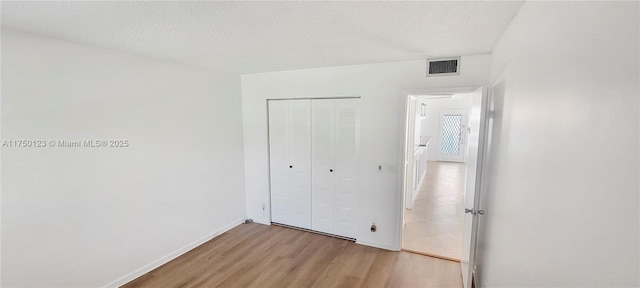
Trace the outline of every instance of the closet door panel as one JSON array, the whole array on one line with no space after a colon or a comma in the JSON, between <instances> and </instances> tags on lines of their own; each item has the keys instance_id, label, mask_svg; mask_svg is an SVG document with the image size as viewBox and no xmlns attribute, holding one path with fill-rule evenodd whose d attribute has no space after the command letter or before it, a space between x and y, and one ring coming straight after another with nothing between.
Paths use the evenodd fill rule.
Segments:
<instances>
[{"instance_id":1,"label":"closet door panel","mask_svg":"<svg viewBox=\"0 0 640 288\"><path fill-rule=\"evenodd\" d=\"M334 157L334 100L311 100L312 114L312 189L312 229L327 233L334 233L334 175L333 171Z\"/></svg>"},{"instance_id":2,"label":"closet door panel","mask_svg":"<svg viewBox=\"0 0 640 288\"><path fill-rule=\"evenodd\" d=\"M289 103L289 129L290 143L289 156L291 168L290 167L291 211L291 225L304 228L311 229L311 146L311 129L310 106L310 100L291 100Z\"/></svg>"},{"instance_id":3,"label":"closet door panel","mask_svg":"<svg viewBox=\"0 0 640 288\"><path fill-rule=\"evenodd\" d=\"M270 177L271 207L271 221L284 224L291 224L291 199L289 157L289 105L288 101L269 101L269 123Z\"/></svg>"},{"instance_id":4,"label":"closet door panel","mask_svg":"<svg viewBox=\"0 0 640 288\"><path fill-rule=\"evenodd\" d=\"M335 180L334 194L335 198L334 202L335 208L335 234L355 238L358 196L357 161L359 142L359 132L360 128L359 117L358 100L354 99L336 100L335 105Z\"/></svg>"}]
</instances>

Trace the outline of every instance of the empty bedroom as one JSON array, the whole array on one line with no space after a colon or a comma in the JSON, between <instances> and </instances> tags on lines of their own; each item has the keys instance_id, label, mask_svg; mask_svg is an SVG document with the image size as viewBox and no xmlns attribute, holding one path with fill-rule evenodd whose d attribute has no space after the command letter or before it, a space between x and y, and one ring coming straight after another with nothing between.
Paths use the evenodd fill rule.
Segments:
<instances>
[{"instance_id":1,"label":"empty bedroom","mask_svg":"<svg viewBox=\"0 0 640 288\"><path fill-rule=\"evenodd\" d=\"M578 2L568 1L0 1L0 287L640 287L640 4L633 1Z\"/></svg>"}]
</instances>

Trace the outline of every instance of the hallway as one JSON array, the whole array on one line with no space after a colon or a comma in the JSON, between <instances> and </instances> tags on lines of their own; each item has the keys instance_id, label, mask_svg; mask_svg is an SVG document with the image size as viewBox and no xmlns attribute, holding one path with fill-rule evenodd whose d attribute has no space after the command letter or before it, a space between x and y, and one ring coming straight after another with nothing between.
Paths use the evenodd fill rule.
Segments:
<instances>
[{"instance_id":1,"label":"hallway","mask_svg":"<svg viewBox=\"0 0 640 288\"><path fill-rule=\"evenodd\" d=\"M436 255L455 260L460 260L461 242L464 216L463 199L466 165L462 163L427 161L427 173L421 185L412 210L405 210L405 226L403 230L403 241L402 248L419 252Z\"/></svg>"}]
</instances>

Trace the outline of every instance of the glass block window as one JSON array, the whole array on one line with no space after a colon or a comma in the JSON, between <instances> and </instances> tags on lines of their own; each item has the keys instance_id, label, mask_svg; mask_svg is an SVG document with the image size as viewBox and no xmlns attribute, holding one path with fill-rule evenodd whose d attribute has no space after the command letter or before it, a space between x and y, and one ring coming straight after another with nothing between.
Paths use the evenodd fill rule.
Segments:
<instances>
[{"instance_id":1,"label":"glass block window","mask_svg":"<svg viewBox=\"0 0 640 288\"><path fill-rule=\"evenodd\" d=\"M444 115L443 119L441 151L442 155L459 155L461 148L461 136L462 115Z\"/></svg>"}]
</instances>

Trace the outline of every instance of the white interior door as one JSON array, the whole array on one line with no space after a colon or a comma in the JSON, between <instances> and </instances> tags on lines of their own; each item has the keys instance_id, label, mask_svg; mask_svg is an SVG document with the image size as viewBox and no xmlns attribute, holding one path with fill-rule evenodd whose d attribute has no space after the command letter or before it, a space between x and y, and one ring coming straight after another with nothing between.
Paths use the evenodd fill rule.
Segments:
<instances>
[{"instance_id":1,"label":"white interior door","mask_svg":"<svg viewBox=\"0 0 640 288\"><path fill-rule=\"evenodd\" d=\"M271 221L284 224L293 225L291 212L290 165L289 159L290 155L289 148L290 143L289 138L289 101L268 101L269 111L269 127L270 171L271 209Z\"/></svg>"},{"instance_id":2,"label":"white interior door","mask_svg":"<svg viewBox=\"0 0 640 288\"><path fill-rule=\"evenodd\" d=\"M288 123L289 127L289 153L290 193L291 197L290 201L291 213L290 225L304 228L311 229L311 145L311 129L310 106L310 100L289 100L289 119Z\"/></svg>"},{"instance_id":3,"label":"white interior door","mask_svg":"<svg viewBox=\"0 0 640 288\"><path fill-rule=\"evenodd\" d=\"M480 88L472 94L472 103L469 118L469 135L468 139L469 153L466 166L467 172L464 200L464 208L470 211L464 214L464 220L461 257L461 266L464 288L468 288L472 287L472 278L474 267L474 261L476 241L478 217L478 203L481 184L484 149L485 138L487 101L487 94L485 88Z\"/></svg>"},{"instance_id":4,"label":"white interior door","mask_svg":"<svg viewBox=\"0 0 640 288\"><path fill-rule=\"evenodd\" d=\"M439 133L440 143L438 159L439 161L460 162L464 162L467 133L467 111L464 109L446 109L440 111L440 118Z\"/></svg>"},{"instance_id":5,"label":"white interior door","mask_svg":"<svg viewBox=\"0 0 640 288\"><path fill-rule=\"evenodd\" d=\"M359 132L360 128L358 103L358 99L343 99L339 100L334 100L335 114L335 120L334 167L328 171L334 174L334 234L348 237L355 238L356 234L356 220L357 218L356 209L358 193L357 176L357 158L359 143Z\"/></svg>"},{"instance_id":6,"label":"white interior door","mask_svg":"<svg viewBox=\"0 0 640 288\"><path fill-rule=\"evenodd\" d=\"M334 116L335 112L335 100L324 99L322 100L314 100L311 102L312 128L312 217L312 229L318 231L335 234L334 194L334 172L333 174L335 156L334 143L335 120Z\"/></svg>"}]
</instances>

